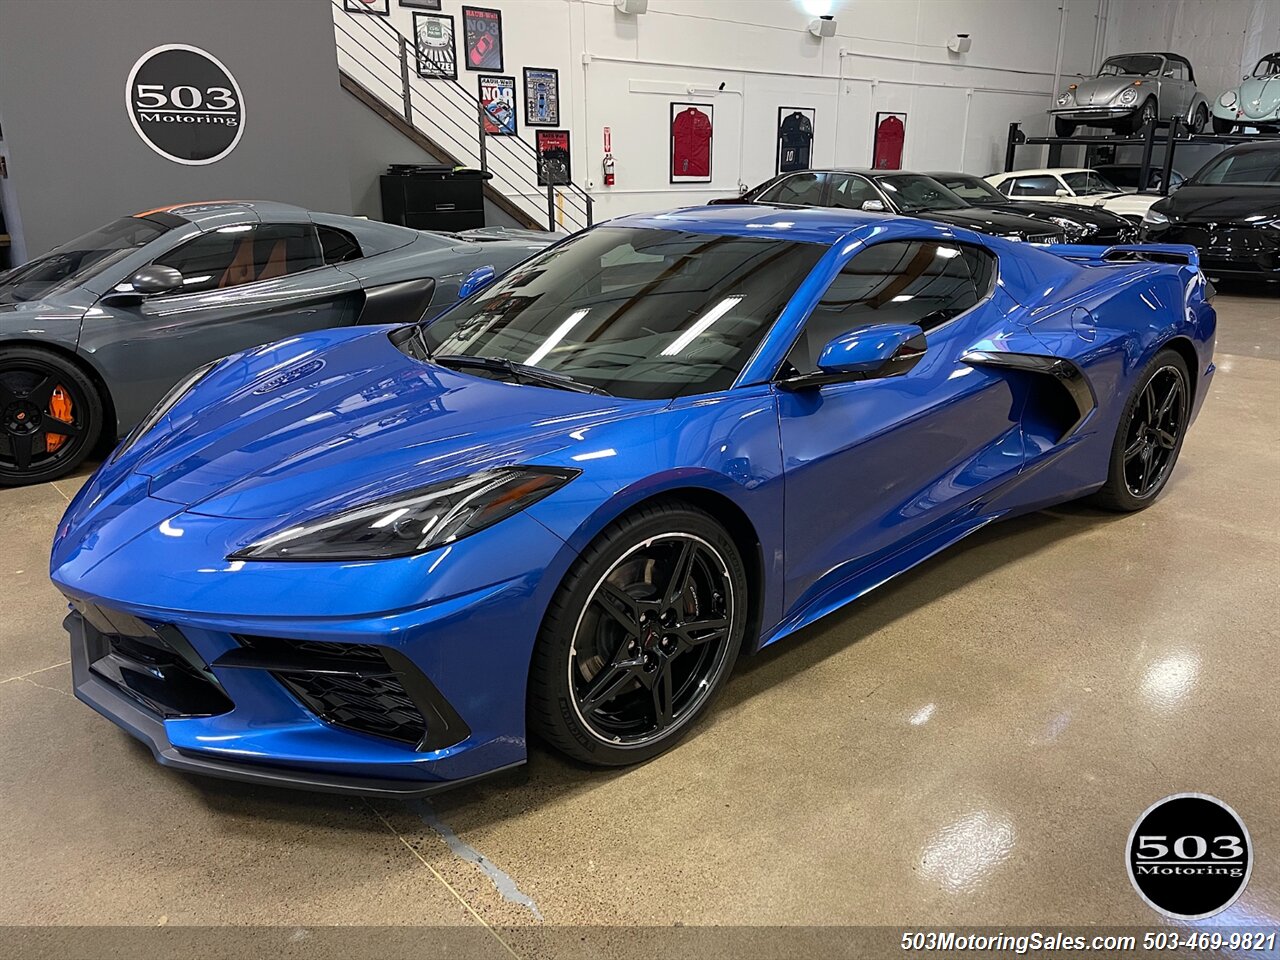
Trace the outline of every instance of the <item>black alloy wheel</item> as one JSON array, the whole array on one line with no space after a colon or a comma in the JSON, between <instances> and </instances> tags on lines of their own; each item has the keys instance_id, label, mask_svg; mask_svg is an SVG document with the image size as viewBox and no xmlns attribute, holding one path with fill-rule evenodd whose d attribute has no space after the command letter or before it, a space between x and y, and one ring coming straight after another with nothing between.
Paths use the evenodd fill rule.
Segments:
<instances>
[{"instance_id":1,"label":"black alloy wheel","mask_svg":"<svg viewBox=\"0 0 1280 960\"><path fill-rule=\"evenodd\" d=\"M1097 501L1110 508L1127 511L1141 509L1152 503L1166 485L1178 457L1185 434L1190 412L1190 379L1185 363L1176 351L1164 350L1149 364L1138 381L1139 386L1126 405L1113 446L1108 482L1097 495Z\"/></svg>"},{"instance_id":2,"label":"black alloy wheel","mask_svg":"<svg viewBox=\"0 0 1280 960\"><path fill-rule=\"evenodd\" d=\"M101 430L102 402L93 384L81 370L53 352L36 348L18 347L0 351L0 487L51 481L74 470L91 450Z\"/></svg>"},{"instance_id":3,"label":"black alloy wheel","mask_svg":"<svg viewBox=\"0 0 1280 960\"><path fill-rule=\"evenodd\" d=\"M530 719L547 740L572 757L599 765L621 765L649 759L671 746L706 709L727 678L740 647L745 625L746 575L738 551L725 531L707 514L679 503L650 507L617 521L588 549L562 585L548 613L535 653L530 685Z\"/></svg>"}]
</instances>

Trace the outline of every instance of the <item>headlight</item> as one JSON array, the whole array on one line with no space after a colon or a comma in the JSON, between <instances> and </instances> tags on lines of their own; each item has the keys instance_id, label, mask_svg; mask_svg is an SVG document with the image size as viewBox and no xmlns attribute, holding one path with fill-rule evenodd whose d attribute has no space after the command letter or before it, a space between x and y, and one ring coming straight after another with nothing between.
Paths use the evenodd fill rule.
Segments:
<instances>
[{"instance_id":1,"label":"headlight","mask_svg":"<svg viewBox=\"0 0 1280 960\"><path fill-rule=\"evenodd\" d=\"M196 369L181 380L167 393L144 419L136 425L117 449L112 458L113 462L132 446L175 406L187 392L212 371L222 361L214 361Z\"/></svg>"},{"instance_id":2,"label":"headlight","mask_svg":"<svg viewBox=\"0 0 1280 960\"><path fill-rule=\"evenodd\" d=\"M1120 93L1118 98L1120 103L1125 104L1133 104L1137 99L1138 93L1136 89L1132 87L1128 87Z\"/></svg>"},{"instance_id":3,"label":"headlight","mask_svg":"<svg viewBox=\"0 0 1280 960\"><path fill-rule=\"evenodd\" d=\"M1237 100L1237 96L1234 90L1227 90L1220 98L1219 103L1224 107L1230 108L1236 104Z\"/></svg>"},{"instance_id":4,"label":"headlight","mask_svg":"<svg viewBox=\"0 0 1280 960\"><path fill-rule=\"evenodd\" d=\"M451 543L494 524L534 504L574 478L580 471L531 466L494 468L360 505L330 516L280 530L230 555L230 560L374 560L408 556Z\"/></svg>"},{"instance_id":5,"label":"headlight","mask_svg":"<svg viewBox=\"0 0 1280 960\"><path fill-rule=\"evenodd\" d=\"M1143 216L1143 223L1150 225L1157 225L1170 223L1169 217L1163 213L1149 208Z\"/></svg>"},{"instance_id":6,"label":"headlight","mask_svg":"<svg viewBox=\"0 0 1280 960\"><path fill-rule=\"evenodd\" d=\"M1073 99L1071 92L1065 92L1057 98L1057 104L1061 106L1069 105Z\"/></svg>"}]
</instances>

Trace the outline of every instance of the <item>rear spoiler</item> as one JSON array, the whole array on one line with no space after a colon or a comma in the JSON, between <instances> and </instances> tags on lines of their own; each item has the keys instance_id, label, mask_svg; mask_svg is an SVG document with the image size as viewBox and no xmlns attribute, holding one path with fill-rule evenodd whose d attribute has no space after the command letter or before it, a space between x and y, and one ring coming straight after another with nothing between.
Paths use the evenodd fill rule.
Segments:
<instances>
[{"instance_id":1,"label":"rear spoiler","mask_svg":"<svg viewBox=\"0 0 1280 960\"><path fill-rule=\"evenodd\" d=\"M1069 260L1100 263L1120 263L1147 262L1190 266L1199 270L1198 252L1193 246L1178 244L1124 244L1105 247L1101 246L1054 244L1041 248Z\"/></svg>"}]
</instances>

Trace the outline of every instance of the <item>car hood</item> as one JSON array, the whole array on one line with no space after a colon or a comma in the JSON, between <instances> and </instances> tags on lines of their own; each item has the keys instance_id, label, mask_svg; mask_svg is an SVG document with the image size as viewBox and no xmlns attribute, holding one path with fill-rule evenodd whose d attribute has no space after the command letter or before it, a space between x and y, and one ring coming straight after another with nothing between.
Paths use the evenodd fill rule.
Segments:
<instances>
[{"instance_id":1,"label":"car hood","mask_svg":"<svg viewBox=\"0 0 1280 960\"><path fill-rule=\"evenodd\" d=\"M1280 77L1272 76L1264 78L1253 78L1243 81L1237 92L1237 107L1242 110L1246 118L1261 118L1273 116L1280 103Z\"/></svg>"},{"instance_id":2,"label":"car hood","mask_svg":"<svg viewBox=\"0 0 1280 960\"><path fill-rule=\"evenodd\" d=\"M179 504L193 513L223 517L305 519L486 467L533 462L571 442L570 433L665 406L667 401L633 401L495 381L459 373L404 355L387 337L392 328L370 327L357 332L329 331L266 347L228 361L193 389L154 432L144 436L132 470L149 478L149 496Z\"/></svg>"},{"instance_id":3,"label":"car hood","mask_svg":"<svg viewBox=\"0 0 1280 960\"><path fill-rule=\"evenodd\" d=\"M1268 186L1184 184L1160 205L1159 209L1177 220L1226 222L1241 221L1251 217L1269 218L1280 214L1280 185Z\"/></svg>"},{"instance_id":4,"label":"car hood","mask_svg":"<svg viewBox=\"0 0 1280 960\"><path fill-rule=\"evenodd\" d=\"M1075 94L1075 100L1078 105L1095 105L1108 104L1124 89L1132 85L1137 78L1122 76L1108 76L1085 79L1079 82Z\"/></svg>"},{"instance_id":5,"label":"car hood","mask_svg":"<svg viewBox=\"0 0 1280 960\"><path fill-rule=\"evenodd\" d=\"M1068 218L1084 224L1095 224L1105 229L1127 225L1127 220L1101 207L1080 205L1068 205L1056 203L1016 200L1009 202L1003 209L1023 215L1034 216L1038 218L1061 217Z\"/></svg>"},{"instance_id":6,"label":"car hood","mask_svg":"<svg viewBox=\"0 0 1280 960\"><path fill-rule=\"evenodd\" d=\"M980 232L1002 236L1011 235L1040 234L1057 231L1059 228L1014 213L985 208L967 207L951 210L925 211L906 215L967 228Z\"/></svg>"}]
</instances>

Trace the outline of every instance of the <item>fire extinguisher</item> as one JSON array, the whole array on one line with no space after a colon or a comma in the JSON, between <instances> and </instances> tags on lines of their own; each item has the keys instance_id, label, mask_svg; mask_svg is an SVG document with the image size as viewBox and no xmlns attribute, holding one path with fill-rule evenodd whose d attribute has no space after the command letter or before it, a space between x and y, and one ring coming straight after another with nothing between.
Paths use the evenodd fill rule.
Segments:
<instances>
[{"instance_id":1,"label":"fire extinguisher","mask_svg":"<svg viewBox=\"0 0 1280 960\"><path fill-rule=\"evenodd\" d=\"M613 156L611 152L611 129L605 126L603 129L604 138L603 181L605 186L613 186L616 180L615 173L615 164Z\"/></svg>"}]
</instances>

